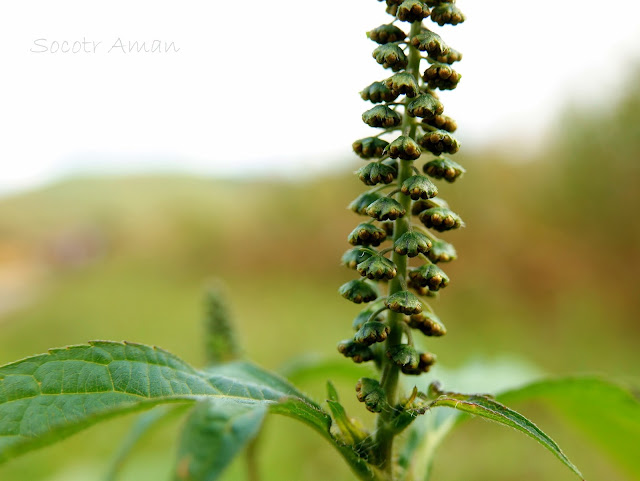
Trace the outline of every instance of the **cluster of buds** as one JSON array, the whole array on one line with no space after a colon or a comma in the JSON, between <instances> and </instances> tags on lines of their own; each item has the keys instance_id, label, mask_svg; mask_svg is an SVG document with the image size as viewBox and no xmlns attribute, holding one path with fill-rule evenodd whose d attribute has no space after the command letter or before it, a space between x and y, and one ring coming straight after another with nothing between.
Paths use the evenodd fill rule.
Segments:
<instances>
[{"instance_id":1,"label":"cluster of buds","mask_svg":"<svg viewBox=\"0 0 640 481\"><path fill-rule=\"evenodd\" d=\"M446 334L446 329L423 297L434 297L449 284L449 278L439 265L456 259L455 247L433 234L458 228L464 225L462 219L438 195L437 181L455 182L464 172L463 167L445 156L458 152L460 142L452 135L457 128L456 121L443 114L444 107L435 90L451 90L457 87L462 76L450 66L463 56L448 46L442 38L422 24L428 19L439 25L455 25L464 21L464 16L452 0L386 0L387 12L395 18L391 23L379 26L368 33L369 38L378 44L373 53L375 60L391 73L386 78L377 80L360 91L361 98L374 104L361 118L368 126L383 130L376 135L353 142L353 151L367 163L357 171L357 176L369 189L357 197L349 206L352 211L369 219L359 224L347 237L353 247L343 255L342 263L362 276L341 286L339 293L350 302L368 305L353 320L354 336L338 344L338 352L358 363L371 361L384 371L380 381L364 377L357 384L357 396L371 412L382 413L397 400L389 398L389 369L409 375L418 375L428 371L435 361L435 355L421 351L414 343L414 331L430 337L438 337ZM415 165L422 160L422 171Z\"/></svg>"}]
</instances>

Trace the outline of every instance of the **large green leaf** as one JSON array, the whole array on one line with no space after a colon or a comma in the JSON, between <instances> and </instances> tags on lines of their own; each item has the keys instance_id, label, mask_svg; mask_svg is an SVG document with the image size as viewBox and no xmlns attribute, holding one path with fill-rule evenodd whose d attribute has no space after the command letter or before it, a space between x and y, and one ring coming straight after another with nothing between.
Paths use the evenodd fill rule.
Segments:
<instances>
[{"instance_id":1,"label":"large green leaf","mask_svg":"<svg viewBox=\"0 0 640 481\"><path fill-rule=\"evenodd\" d=\"M579 470L571 463L556 443L533 423L520 414L487 396L481 395L468 395L449 392L443 392L438 395L436 399L429 404L430 408L440 406L453 408L466 413L479 416L513 428L531 437L550 451L577 475L583 477Z\"/></svg>"},{"instance_id":2,"label":"large green leaf","mask_svg":"<svg viewBox=\"0 0 640 481\"><path fill-rule=\"evenodd\" d=\"M175 356L161 349L138 344L97 341L90 344L50 350L48 354L37 355L0 367L0 462L27 451L56 441L111 416L152 407L159 404L175 402L193 402L207 399L249 404L266 404L270 411L291 417L306 423L334 445L361 479L378 479L377 470L359 458L353 448L336 442L330 433L331 418L321 407L309 399L280 377L246 362L233 363L217 366L206 371L197 370Z\"/></svg>"},{"instance_id":3,"label":"large green leaf","mask_svg":"<svg viewBox=\"0 0 640 481\"><path fill-rule=\"evenodd\" d=\"M198 400L207 396L249 402L277 402L284 394L264 386L243 382L224 376L208 375L193 368L169 353L160 349L136 344L107 342L94 342L90 344L52 350L48 353L24 359L0 368L0 461L68 435L106 417L125 412L148 408L161 403Z\"/></svg>"},{"instance_id":4,"label":"large green leaf","mask_svg":"<svg viewBox=\"0 0 640 481\"><path fill-rule=\"evenodd\" d=\"M233 459L258 433L267 412L267 404L244 404L214 399L201 402L193 411L189 417L182 434L178 452L178 459L174 476L175 481L215 481Z\"/></svg>"},{"instance_id":5,"label":"large green leaf","mask_svg":"<svg viewBox=\"0 0 640 481\"><path fill-rule=\"evenodd\" d=\"M589 435L600 448L635 477L640 479L640 465L638 458L640 443L640 400L627 390L606 380L590 377L577 378L573 377L540 381L505 392L497 397L502 402L514 403L519 401L535 399L547 405Z\"/></svg>"}]
</instances>

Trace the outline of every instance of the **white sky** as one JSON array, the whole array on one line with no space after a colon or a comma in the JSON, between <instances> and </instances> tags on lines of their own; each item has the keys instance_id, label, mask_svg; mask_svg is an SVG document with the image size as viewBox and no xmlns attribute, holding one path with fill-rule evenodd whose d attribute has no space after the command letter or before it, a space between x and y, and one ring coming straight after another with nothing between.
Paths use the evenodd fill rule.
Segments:
<instances>
[{"instance_id":1,"label":"white sky","mask_svg":"<svg viewBox=\"0 0 640 481\"><path fill-rule=\"evenodd\" d=\"M366 39L365 32L389 20L382 3L371 0L286 1L244 0L139 1L5 0L0 3L0 191L30 186L77 171L179 170L234 175L245 172L282 174L314 171L344 162L352 141L371 132L359 119L367 105L357 94L365 85L389 76L370 56L376 44ZM427 20L447 43L465 54L457 68L464 76L457 90L442 95L447 113L457 119L463 147L497 142L506 149L535 144L558 113L572 101L600 107L615 98L633 63L640 58L640 1L557 0L553 2L505 0L457 0L469 21L456 27L441 28ZM109 49L119 37L122 41L172 41L181 51L171 54L127 54ZM100 41L95 53L31 53L36 39L50 48L53 41Z\"/></svg>"}]
</instances>

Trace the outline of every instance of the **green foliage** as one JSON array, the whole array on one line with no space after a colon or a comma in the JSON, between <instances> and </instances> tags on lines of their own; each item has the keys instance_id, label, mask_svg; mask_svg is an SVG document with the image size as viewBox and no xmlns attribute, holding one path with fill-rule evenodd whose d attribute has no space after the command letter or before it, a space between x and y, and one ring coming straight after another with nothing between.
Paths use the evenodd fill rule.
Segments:
<instances>
[{"instance_id":1,"label":"green foliage","mask_svg":"<svg viewBox=\"0 0 640 481\"><path fill-rule=\"evenodd\" d=\"M638 443L640 439L640 398L624 388L604 379L589 377L566 378L543 380L504 392L496 397L502 402L515 403L527 400L534 400L547 406L588 436L594 443L634 477L640 477L640 465L638 461Z\"/></svg>"},{"instance_id":2,"label":"green foliage","mask_svg":"<svg viewBox=\"0 0 640 481\"><path fill-rule=\"evenodd\" d=\"M215 364L230 361L240 357L240 350L230 313L220 284L215 286L210 286L205 296L205 330L206 334L205 341L205 351L207 355L207 364Z\"/></svg>"},{"instance_id":3,"label":"green foliage","mask_svg":"<svg viewBox=\"0 0 640 481\"><path fill-rule=\"evenodd\" d=\"M267 404L243 404L226 400L207 400L199 403L192 411L184 427L179 446L177 462L174 477L175 481L215 481L239 452L253 439L257 436L268 410Z\"/></svg>"},{"instance_id":4,"label":"green foliage","mask_svg":"<svg viewBox=\"0 0 640 481\"><path fill-rule=\"evenodd\" d=\"M431 389L426 395L414 387L408 395L397 388L399 373L417 375L429 371L436 357L415 347L411 327L430 337L442 336L447 330L430 308L407 288L423 296L448 285L449 278L435 263L456 259L456 249L418 226L412 226L407 212L417 216L428 229L444 231L465 225L438 195L438 189L412 165L427 151L437 156L423 165L423 172L433 178L453 182L465 172L461 166L439 154L457 152L460 143L450 134L458 128L454 120L443 115L444 107L432 89L454 89L461 76L448 65L461 59L461 54L447 46L439 36L423 27L420 22L429 15L438 24L460 24L465 17L452 1L387 0L387 11L402 21L413 22L407 43L405 32L391 24L375 28L368 36L379 44L373 55L382 66L399 72L385 81L372 83L360 93L363 99L379 104L362 115L369 126L386 129L377 136L354 141L353 150L363 159L379 158L357 171L363 183L376 187L358 197L350 206L353 211L382 222L379 227L370 222L357 227L348 238L356 248L343 255L343 264L372 280L390 281L384 298L370 281L355 280L343 285L339 292L354 303L375 301L354 319L355 336L340 343L337 350L358 363L372 360L381 373L380 381L348 362L337 375L358 379L356 398L379 417L372 432L347 415L333 384L328 384L328 412L283 379L248 362L230 362L240 354L226 306L215 291L208 298L206 345L209 369L197 370L165 351L133 343L100 342L60 349L0 367L0 462L55 441L108 417L159 406L140 417L118 454L108 477L115 477L128 451L151 427L177 410L158 404L176 403L193 408L182 433L174 479L216 480L234 457L258 435L267 412L290 416L310 426L337 449L361 480L395 481L398 468L404 481L426 479L436 446L465 416L440 416L433 407L448 407L514 428L542 444L579 476L579 472L555 442L528 419L487 395L468 395ZM600 380L544 381L502 394L501 402L541 397L600 441L615 438L619 443L606 442L604 448L633 474L638 474L634 449L640 436L640 417L637 399L625 390ZM292 377L323 373L337 368L310 364L287 370ZM409 270L406 257L429 259L423 266ZM394 456L393 438L407 428L407 439L398 439L400 457ZM396 180L397 188L384 197L378 192ZM394 247L379 250L371 249L390 239ZM403 134L386 142L379 135L396 135L399 130ZM420 61L425 60L431 65L420 75ZM429 412L428 423L420 423L420 416ZM426 432L414 427L431 423ZM399 95L406 95L404 102L394 102ZM593 405L599 404L601 409L594 415ZM391 260L383 256L393 250Z\"/></svg>"},{"instance_id":5,"label":"green foliage","mask_svg":"<svg viewBox=\"0 0 640 481\"><path fill-rule=\"evenodd\" d=\"M182 412L189 405L161 405L154 408L139 415L126 437L121 442L111 462L107 473L105 477L105 481L115 481L135 446L154 428L162 422L173 416Z\"/></svg>"},{"instance_id":6,"label":"green foliage","mask_svg":"<svg viewBox=\"0 0 640 481\"><path fill-rule=\"evenodd\" d=\"M485 395L466 395L449 392L436 392L437 396L434 401L430 403L430 407L437 407L442 406L456 409L466 413L476 415L513 428L531 437L550 451L578 476L582 478L582 474L569 460L554 441L529 420L520 414Z\"/></svg>"},{"instance_id":7,"label":"green foliage","mask_svg":"<svg viewBox=\"0 0 640 481\"><path fill-rule=\"evenodd\" d=\"M569 378L529 382L516 388L510 389L495 383L506 382L506 387L538 376L529 368L519 367L513 360L499 364L472 364L455 371L439 372L448 382L461 387L482 384L478 377L479 372L486 376L492 389L503 392L494 399L486 395L470 395L440 391L436 386L413 405L411 418L429 411L429 415L411 425L400 453L399 466L405 470L406 481L425 479L438 448L452 430L470 417L433 409L437 407L447 407L459 412L484 418L515 429L527 435L549 450L578 476L582 475L551 438L523 415L505 406L503 402L516 403L534 400L546 403L560 412L562 416L590 435L617 461L635 475L638 469L636 448L640 435L640 401L625 389L611 382L595 378ZM305 358L295 360L284 371L289 378L301 383L312 383L326 376L349 379L364 374L361 367L323 359ZM377 396L379 385L375 379L361 378L357 387L359 401L366 402L367 394L372 393Z\"/></svg>"},{"instance_id":8,"label":"green foliage","mask_svg":"<svg viewBox=\"0 0 640 481\"><path fill-rule=\"evenodd\" d=\"M91 344L52 350L47 354L32 357L0 367L0 461L63 438L104 418L136 410L147 409L158 404L177 402L192 402L205 398L268 405L272 411L298 418L321 432L328 429L329 419L319 406L303 396L286 382L246 363L228 364L218 370L198 371L171 354L158 348L136 344L99 341Z\"/></svg>"}]
</instances>

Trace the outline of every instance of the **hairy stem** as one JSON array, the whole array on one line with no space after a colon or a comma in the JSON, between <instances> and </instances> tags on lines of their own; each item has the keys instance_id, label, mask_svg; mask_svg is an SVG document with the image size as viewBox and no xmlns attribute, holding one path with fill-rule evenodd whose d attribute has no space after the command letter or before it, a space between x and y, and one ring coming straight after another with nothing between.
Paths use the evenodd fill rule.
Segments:
<instances>
[{"instance_id":1,"label":"hairy stem","mask_svg":"<svg viewBox=\"0 0 640 481\"><path fill-rule=\"evenodd\" d=\"M393 441L395 434L391 429L390 422L393 410L385 410L378 416L376 441L378 446L378 459L380 467L386 474L390 481L394 479L393 466ZM398 399L398 389L399 367L384 357L382 361L382 369L385 375L381 382L389 405L394 406ZM397 276L389 284L389 295L404 289L407 266L407 257L394 252L392 258L397 268ZM388 320L390 328L390 332L386 342L387 348L401 343L404 330L402 314L389 312ZM406 217L399 219L395 222L393 242L408 231L410 222L411 200L409 196L401 195L399 200L407 212ZM416 48L409 46L409 62L407 70L418 80L420 76L419 72L420 54ZM410 137L415 138L416 130L416 124L406 112L410 99L405 99L405 111L403 118L402 131L408 133ZM400 160L397 183L399 187L412 173L412 161ZM410 36L414 36L420 33L422 21L412 23Z\"/></svg>"}]
</instances>

